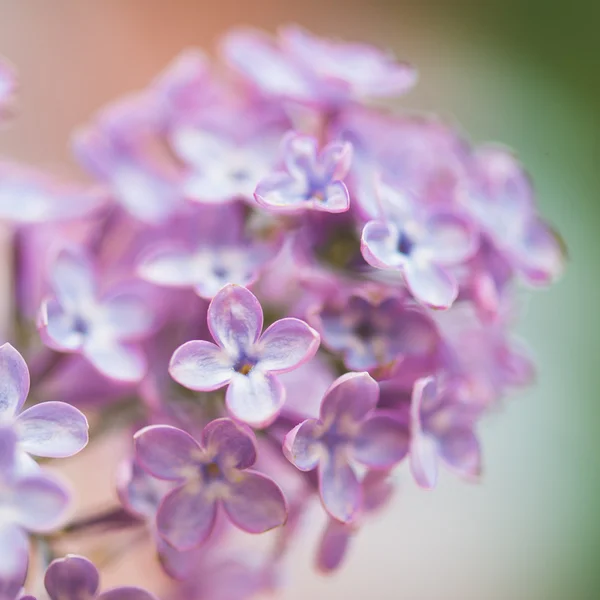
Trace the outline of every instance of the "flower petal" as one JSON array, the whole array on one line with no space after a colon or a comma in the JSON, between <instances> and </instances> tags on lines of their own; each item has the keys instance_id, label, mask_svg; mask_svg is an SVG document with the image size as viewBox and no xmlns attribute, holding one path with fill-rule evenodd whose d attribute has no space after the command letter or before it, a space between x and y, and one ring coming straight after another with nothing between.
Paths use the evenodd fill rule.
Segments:
<instances>
[{"instance_id":1,"label":"flower petal","mask_svg":"<svg viewBox=\"0 0 600 600\"><path fill-rule=\"evenodd\" d=\"M325 422L333 418L337 419L343 415L347 415L354 422L360 421L365 418L368 413L376 407L379 397L379 387L376 381L366 372L358 373L351 372L341 376L330 386L323 399L320 418Z\"/></svg>"},{"instance_id":2,"label":"flower petal","mask_svg":"<svg viewBox=\"0 0 600 600\"><path fill-rule=\"evenodd\" d=\"M282 154L284 158L285 167L294 179L303 179L307 173L313 173L316 169L318 145L317 139L311 136L294 132L290 132L284 136L282 143Z\"/></svg>"},{"instance_id":3,"label":"flower petal","mask_svg":"<svg viewBox=\"0 0 600 600\"><path fill-rule=\"evenodd\" d=\"M475 479L479 477L481 473L481 454L479 442L473 431L467 428L453 428L440 438L439 443L439 448L440 456L455 472L464 477Z\"/></svg>"},{"instance_id":4,"label":"flower petal","mask_svg":"<svg viewBox=\"0 0 600 600\"><path fill-rule=\"evenodd\" d=\"M62 559L54 560L47 569L44 580L45 587L52 600L80 600L84 598L95 598L99 585L99 574L95 566L86 558L74 555L68 555Z\"/></svg>"},{"instance_id":5,"label":"flower petal","mask_svg":"<svg viewBox=\"0 0 600 600\"><path fill-rule=\"evenodd\" d=\"M16 468L16 461L19 455L17 448L18 438L10 421L8 424L0 425L0 473L9 473Z\"/></svg>"},{"instance_id":6,"label":"flower petal","mask_svg":"<svg viewBox=\"0 0 600 600\"><path fill-rule=\"evenodd\" d=\"M333 519L329 519L327 526L324 531L319 544L316 562L317 562L317 568L322 572L329 573L339 568L347 552L352 532L352 527L339 522Z\"/></svg>"},{"instance_id":7,"label":"flower petal","mask_svg":"<svg viewBox=\"0 0 600 600\"><path fill-rule=\"evenodd\" d=\"M198 263L196 255L192 253L181 250L169 249L165 249L148 257L142 262L138 268L139 275L145 280L159 285L171 287L188 287L199 283Z\"/></svg>"},{"instance_id":8,"label":"flower petal","mask_svg":"<svg viewBox=\"0 0 600 600\"><path fill-rule=\"evenodd\" d=\"M228 284L214 297L209 306L207 318L209 328L214 339L220 346L237 357L240 350L246 350L256 343L261 333L263 325L263 313L262 308L258 300L250 291L243 287L235 284Z\"/></svg>"},{"instance_id":9,"label":"flower petal","mask_svg":"<svg viewBox=\"0 0 600 600\"><path fill-rule=\"evenodd\" d=\"M283 373L293 370L309 360L316 354L320 341L320 335L303 321L295 318L285 318L275 322L265 330L258 343L260 359L260 369L276 373Z\"/></svg>"},{"instance_id":10,"label":"flower petal","mask_svg":"<svg viewBox=\"0 0 600 600\"><path fill-rule=\"evenodd\" d=\"M58 481L46 474L38 474L24 477L16 481L13 487L12 507L15 512L15 521L27 530L39 533L47 532L59 526L65 516L70 503L69 493Z\"/></svg>"},{"instance_id":11,"label":"flower petal","mask_svg":"<svg viewBox=\"0 0 600 600\"><path fill-rule=\"evenodd\" d=\"M364 226L361 238L361 251L365 261L376 268L387 269L397 269L407 263L406 256L398 251L398 244L400 239L400 235L396 226L392 223L388 223L380 221L370 221Z\"/></svg>"},{"instance_id":12,"label":"flower petal","mask_svg":"<svg viewBox=\"0 0 600 600\"><path fill-rule=\"evenodd\" d=\"M410 467L413 475L418 485L426 489L433 489L437 483L438 473L438 453L436 441L431 437L421 433L414 434L410 446Z\"/></svg>"},{"instance_id":13,"label":"flower petal","mask_svg":"<svg viewBox=\"0 0 600 600\"><path fill-rule=\"evenodd\" d=\"M293 177L287 173L281 172L275 172L262 179L257 186L254 195L255 199L259 205L271 210L279 210L293 212L300 210L302 211L310 207L308 194L309 190L308 184L304 178L300 179Z\"/></svg>"},{"instance_id":14,"label":"flower petal","mask_svg":"<svg viewBox=\"0 0 600 600\"><path fill-rule=\"evenodd\" d=\"M317 210L332 213L339 213L346 212L350 206L350 199L348 190L345 184L340 181L335 181L325 187L323 199L314 199L311 203L311 207Z\"/></svg>"},{"instance_id":15,"label":"flower petal","mask_svg":"<svg viewBox=\"0 0 600 600\"><path fill-rule=\"evenodd\" d=\"M27 537L21 528L14 524L9 523L5 523L0 526L0 598L10 600L19 597L19 593L24 585L27 574L29 558L29 546Z\"/></svg>"},{"instance_id":16,"label":"flower petal","mask_svg":"<svg viewBox=\"0 0 600 600\"><path fill-rule=\"evenodd\" d=\"M141 296L136 293L128 292L113 295L105 300L102 308L105 312L105 316L107 321L114 330L115 339L124 340L138 339L147 335L152 329L154 325L154 316L148 305Z\"/></svg>"},{"instance_id":17,"label":"flower petal","mask_svg":"<svg viewBox=\"0 0 600 600\"><path fill-rule=\"evenodd\" d=\"M332 517L344 523L351 522L362 506L362 488L354 472L348 463L346 457L340 452L329 454L319 464L319 487L322 501L325 508Z\"/></svg>"},{"instance_id":18,"label":"flower petal","mask_svg":"<svg viewBox=\"0 0 600 600\"><path fill-rule=\"evenodd\" d=\"M43 342L49 347L59 351L68 352L76 351L80 349L85 340L85 333L77 329L75 320L72 314L64 309L64 308L55 298L51 298L44 301L42 304L38 321L38 325Z\"/></svg>"},{"instance_id":19,"label":"flower petal","mask_svg":"<svg viewBox=\"0 0 600 600\"><path fill-rule=\"evenodd\" d=\"M168 493L163 500L158 510L156 523L158 532L165 541L179 551L185 551L193 549L203 543L210 535L215 523L217 508L216 502L205 495L194 482L178 488Z\"/></svg>"},{"instance_id":20,"label":"flower petal","mask_svg":"<svg viewBox=\"0 0 600 600\"><path fill-rule=\"evenodd\" d=\"M277 416L285 401L285 389L275 376L269 373L263 373L254 368L246 375L235 373L226 394L226 403L229 411L233 417L254 427L264 427L271 423Z\"/></svg>"},{"instance_id":21,"label":"flower petal","mask_svg":"<svg viewBox=\"0 0 600 600\"><path fill-rule=\"evenodd\" d=\"M60 303L66 308L76 308L86 304L95 298L96 287L94 269L89 257L81 251L69 248L61 251L55 259L50 270L50 278L53 289Z\"/></svg>"},{"instance_id":22,"label":"flower petal","mask_svg":"<svg viewBox=\"0 0 600 600\"><path fill-rule=\"evenodd\" d=\"M246 471L240 474L240 479L235 481L231 486L228 494L223 501L224 508L232 522L238 527L250 533L262 533L284 524L287 518L287 506L285 498L279 486L269 478L256 472Z\"/></svg>"},{"instance_id":23,"label":"flower petal","mask_svg":"<svg viewBox=\"0 0 600 600\"><path fill-rule=\"evenodd\" d=\"M210 391L220 388L229 383L234 372L232 359L223 349L210 342L202 340L194 340L185 343L174 352L169 365L169 372L172 378L186 388L198 391Z\"/></svg>"},{"instance_id":24,"label":"flower petal","mask_svg":"<svg viewBox=\"0 0 600 600\"><path fill-rule=\"evenodd\" d=\"M464 262L477 251L479 235L471 220L456 214L439 212L430 216L427 222L427 238L422 243L430 259L437 264L443 266L457 265Z\"/></svg>"},{"instance_id":25,"label":"flower petal","mask_svg":"<svg viewBox=\"0 0 600 600\"><path fill-rule=\"evenodd\" d=\"M66 403L50 401L35 405L24 411L17 419L15 425L19 438L20 449L37 456L58 458L72 456L84 448L88 442L88 422L83 413L76 408Z\"/></svg>"},{"instance_id":26,"label":"flower petal","mask_svg":"<svg viewBox=\"0 0 600 600\"><path fill-rule=\"evenodd\" d=\"M287 459L297 468L302 471L310 471L317 467L321 456L321 446L318 441L319 423L313 419L309 419L299 424L285 436L283 444L283 452Z\"/></svg>"},{"instance_id":27,"label":"flower petal","mask_svg":"<svg viewBox=\"0 0 600 600\"><path fill-rule=\"evenodd\" d=\"M353 446L353 457L359 462L371 468L386 469L401 461L407 455L409 444L409 435L408 428L398 421L385 415L375 415L364 422L361 427Z\"/></svg>"},{"instance_id":28,"label":"flower petal","mask_svg":"<svg viewBox=\"0 0 600 600\"><path fill-rule=\"evenodd\" d=\"M99 595L96 600L157 600L155 596L144 589L132 586L124 586L103 592Z\"/></svg>"},{"instance_id":29,"label":"flower petal","mask_svg":"<svg viewBox=\"0 0 600 600\"><path fill-rule=\"evenodd\" d=\"M160 479L176 481L182 481L186 479L189 471L197 462L196 457L201 451L199 445L193 437L184 431L168 425L155 425L143 428L134 435L136 457L141 467L151 475Z\"/></svg>"},{"instance_id":30,"label":"flower petal","mask_svg":"<svg viewBox=\"0 0 600 600\"><path fill-rule=\"evenodd\" d=\"M133 383L140 381L144 376L147 370L147 361L144 353L138 346L131 344L121 344L111 340L98 340L92 339L83 347L83 354L98 371L106 377L119 381Z\"/></svg>"},{"instance_id":31,"label":"flower petal","mask_svg":"<svg viewBox=\"0 0 600 600\"><path fill-rule=\"evenodd\" d=\"M226 418L212 420L202 431L202 445L209 456L214 456L219 465L241 469L245 469L253 465L256 460L257 453L255 436L251 429Z\"/></svg>"},{"instance_id":32,"label":"flower petal","mask_svg":"<svg viewBox=\"0 0 600 600\"><path fill-rule=\"evenodd\" d=\"M452 305L458 294L458 285L455 279L448 274L444 269L432 263L409 261L404 267L404 274L408 287L415 298L433 308L442 309L448 308Z\"/></svg>"},{"instance_id":33,"label":"flower petal","mask_svg":"<svg viewBox=\"0 0 600 600\"><path fill-rule=\"evenodd\" d=\"M8 420L19 412L29 393L30 379L28 368L21 354L10 343L4 343L0 348L0 418Z\"/></svg>"}]
</instances>

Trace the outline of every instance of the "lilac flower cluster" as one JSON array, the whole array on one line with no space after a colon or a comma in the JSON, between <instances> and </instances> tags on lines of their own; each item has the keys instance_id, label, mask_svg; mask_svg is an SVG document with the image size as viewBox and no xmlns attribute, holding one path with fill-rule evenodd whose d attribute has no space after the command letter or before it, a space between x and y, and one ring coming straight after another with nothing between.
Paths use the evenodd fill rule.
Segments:
<instances>
[{"instance_id":1,"label":"lilac flower cluster","mask_svg":"<svg viewBox=\"0 0 600 600\"><path fill-rule=\"evenodd\" d=\"M287 27L275 39L253 30L234 30L221 41L221 70L200 51L186 51L145 89L107 107L72 137L75 157L92 178L88 185L65 182L25 166L0 161L0 218L12 226L13 313L0 354L0 600L23 598L31 551L42 558L32 563L29 580L44 573L45 596L52 599L149 600L154 596L136 587L121 587L99 594L99 572L89 560L75 555L59 558L73 535L83 532L102 555L116 555L107 538L94 532L137 530L155 546L159 567L173 579L168 598L245 599L278 586L280 568L316 498L321 500L324 530L314 560L327 573L340 567L360 524L389 501L404 460L419 487L435 488L441 464L468 480L478 480L483 467L476 426L507 392L530 381L534 366L511 332L518 282L535 286L551 284L563 271L564 251L559 238L537 213L532 183L513 153L497 145L472 146L456 129L434 117L417 117L373 106L372 99L398 97L416 84L416 69L373 47L321 39L297 27ZM130 439L130 451L116 470L119 504L104 513L68 520L70 493L41 460L74 456L88 444L88 422L81 409L93 419L92 444L109 428ZM0 115L17 89L13 69L0 62ZM251 553L244 551L245 533L261 534Z\"/></svg>"}]
</instances>

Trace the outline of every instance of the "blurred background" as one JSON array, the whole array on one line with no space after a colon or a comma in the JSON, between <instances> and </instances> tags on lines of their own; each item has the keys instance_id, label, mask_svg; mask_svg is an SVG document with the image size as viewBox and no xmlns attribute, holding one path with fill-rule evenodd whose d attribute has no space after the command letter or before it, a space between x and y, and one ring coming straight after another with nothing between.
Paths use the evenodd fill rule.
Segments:
<instances>
[{"instance_id":1,"label":"blurred background","mask_svg":"<svg viewBox=\"0 0 600 600\"><path fill-rule=\"evenodd\" d=\"M212 52L220 34L232 25L246 23L273 31L280 23L297 22L320 34L367 41L392 48L400 57L418 65L421 76L419 87L400 103L404 107L439 113L461 124L474 141L499 140L516 149L537 183L540 211L559 228L569 248L571 260L565 278L549 292L535 293L527 305L520 330L538 356L538 384L508 401L485 421L481 434L485 455L485 477L479 486L468 485L447 475L433 494L418 490L402 467L399 492L393 505L358 534L347 567L331 578L312 572L315 538L309 534L294 556L284 598L370 599L447 600L583 600L600 598L600 500L600 346L598 306L600 298L600 201L600 4L596 0L563 2L503 0L460 1L330 0L275 1L127 0L28 2L0 0L0 51L16 65L22 78L19 114L12 126L0 133L0 153L62 172L77 172L69 156L68 137L71 130L107 102L124 93L141 88L183 48L198 45Z\"/></svg>"}]
</instances>

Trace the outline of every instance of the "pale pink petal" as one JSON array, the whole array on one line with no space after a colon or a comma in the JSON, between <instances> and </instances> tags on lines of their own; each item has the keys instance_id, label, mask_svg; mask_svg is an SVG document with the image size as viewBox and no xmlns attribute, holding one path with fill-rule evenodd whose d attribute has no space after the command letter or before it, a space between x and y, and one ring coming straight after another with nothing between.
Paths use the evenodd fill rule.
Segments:
<instances>
[{"instance_id":1,"label":"pale pink petal","mask_svg":"<svg viewBox=\"0 0 600 600\"><path fill-rule=\"evenodd\" d=\"M98 340L92 339L83 347L83 354L102 375L118 381L134 383L140 381L145 375L147 368L147 360L141 348L131 344L120 344L111 340Z\"/></svg>"},{"instance_id":2,"label":"pale pink petal","mask_svg":"<svg viewBox=\"0 0 600 600\"><path fill-rule=\"evenodd\" d=\"M455 279L451 276L442 268L432 263L409 261L404 267L404 274L408 287L416 299L433 308L440 309L447 309L452 305L458 294L458 285Z\"/></svg>"},{"instance_id":3,"label":"pale pink petal","mask_svg":"<svg viewBox=\"0 0 600 600\"><path fill-rule=\"evenodd\" d=\"M50 278L53 289L60 303L66 308L78 308L85 305L94 300L96 289L94 269L90 259L83 251L69 248L61 251L52 264L50 271Z\"/></svg>"},{"instance_id":4,"label":"pale pink petal","mask_svg":"<svg viewBox=\"0 0 600 600\"><path fill-rule=\"evenodd\" d=\"M30 378L28 368L21 354L10 343L4 343L0 348L0 419L4 419L9 420L18 413L25 401L29 392L30 382Z\"/></svg>"},{"instance_id":5,"label":"pale pink petal","mask_svg":"<svg viewBox=\"0 0 600 600\"><path fill-rule=\"evenodd\" d=\"M317 467L321 456L321 446L319 442L319 431L320 427L317 421L313 419L309 419L299 424L286 435L283 444L283 452L287 459L297 468L302 471L310 471Z\"/></svg>"},{"instance_id":6,"label":"pale pink petal","mask_svg":"<svg viewBox=\"0 0 600 600\"><path fill-rule=\"evenodd\" d=\"M185 343L174 352L169 365L169 373L177 382L189 389L205 391L215 390L229 383L234 373L232 359L223 349L210 342L197 340Z\"/></svg>"},{"instance_id":7,"label":"pale pink petal","mask_svg":"<svg viewBox=\"0 0 600 600\"><path fill-rule=\"evenodd\" d=\"M273 422L285 402L285 389L275 376L268 373L264 373L254 368L246 375L235 373L226 394L226 401L229 412L235 418L254 427L264 427Z\"/></svg>"},{"instance_id":8,"label":"pale pink petal","mask_svg":"<svg viewBox=\"0 0 600 600\"><path fill-rule=\"evenodd\" d=\"M331 386L324 397L321 409L321 420L326 422L333 417L337 418L346 414L352 421L359 422L372 410L376 407L379 397L379 387L376 381L366 372L361 373L348 373L338 378Z\"/></svg>"},{"instance_id":9,"label":"pale pink petal","mask_svg":"<svg viewBox=\"0 0 600 600\"><path fill-rule=\"evenodd\" d=\"M410 448L410 465L412 473L417 483L422 487L428 489L434 488L437 482L439 466L438 465L438 450L436 441L432 438L424 434L416 434L411 441Z\"/></svg>"}]
</instances>

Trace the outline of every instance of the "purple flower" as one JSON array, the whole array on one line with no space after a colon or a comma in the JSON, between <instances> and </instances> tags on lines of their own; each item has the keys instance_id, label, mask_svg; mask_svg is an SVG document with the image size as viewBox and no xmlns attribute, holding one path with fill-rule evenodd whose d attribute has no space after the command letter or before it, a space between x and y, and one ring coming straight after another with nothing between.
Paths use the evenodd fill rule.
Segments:
<instances>
[{"instance_id":1,"label":"purple flower","mask_svg":"<svg viewBox=\"0 0 600 600\"><path fill-rule=\"evenodd\" d=\"M134 342L148 335L154 324L154 317L148 305L135 289L116 291L99 298L97 277L89 257L81 251L65 249L55 259L50 270L50 281L55 296L44 301L40 310L39 329L45 343L53 349L63 352L80 353L101 373L107 377L120 381L135 382L140 380L146 372L146 357Z\"/></svg>"},{"instance_id":2,"label":"purple flower","mask_svg":"<svg viewBox=\"0 0 600 600\"><path fill-rule=\"evenodd\" d=\"M408 450L408 434L403 424L389 416L375 412L379 395L379 385L366 373L347 373L336 380L323 397L319 419L309 419L301 423L288 433L284 441L283 450L289 461L302 471L310 471L318 467L319 489L323 505L331 516L344 523L352 521L363 506L363 497L360 483L350 462L355 461L373 469L388 469L403 459Z\"/></svg>"},{"instance_id":3,"label":"purple flower","mask_svg":"<svg viewBox=\"0 0 600 600\"><path fill-rule=\"evenodd\" d=\"M194 248L171 242L150 249L138 268L140 276L150 282L164 286L180 288L192 287L200 297L211 299L225 284L232 283L244 286L253 284L266 264L276 257L280 246L280 239L260 241L252 239L244 230L243 212L241 206L229 204L225 206L203 208L198 215Z\"/></svg>"},{"instance_id":4,"label":"purple flower","mask_svg":"<svg viewBox=\"0 0 600 600\"><path fill-rule=\"evenodd\" d=\"M347 188L341 180L348 172L352 155L352 146L345 142L330 143L319 152L317 140L311 136L290 132L282 142L285 171L277 171L261 180L257 187L254 195L257 202L268 209L289 212L300 212L306 210L315 210L336 213L348 211L350 201Z\"/></svg>"},{"instance_id":5,"label":"purple flower","mask_svg":"<svg viewBox=\"0 0 600 600\"><path fill-rule=\"evenodd\" d=\"M458 283L447 268L465 262L476 250L477 236L470 222L454 212L444 211L427 212L421 216L406 196L382 184L384 218L367 222L362 232L361 249L365 260L374 267L400 271L415 298L429 306L442 309L450 307L458 295Z\"/></svg>"},{"instance_id":6,"label":"purple flower","mask_svg":"<svg viewBox=\"0 0 600 600\"><path fill-rule=\"evenodd\" d=\"M28 367L20 354L11 344L5 343L0 348L0 379L2 383L0 390L0 438L7 436L15 436L16 442L15 454L16 468L28 473L35 465L29 455L55 458L72 456L84 448L88 441L88 424L85 416L76 408L63 402L46 402L38 404L20 412L29 392L30 381Z\"/></svg>"},{"instance_id":7,"label":"purple flower","mask_svg":"<svg viewBox=\"0 0 600 600\"><path fill-rule=\"evenodd\" d=\"M29 551L27 533L48 533L60 526L64 518L69 505L69 495L62 485L54 478L39 471L32 474L25 475L16 470L15 466L18 440L15 432L9 429L2 432L0 436L0 590L5 589L11 590L18 589L22 586L27 570Z\"/></svg>"},{"instance_id":8,"label":"purple flower","mask_svg":"<svg viewBox=\"0 0 600 600\"><path fill-rule=\"evenodd\" d=\"M257 140L252 142L235 140L219 134L187 126L176 128L170 140L176 153L190 168L190 172L186 176L183 183L182 192L185 197L200 203L222 203L240 199L252 200L257 183L270 171L277 148L274 142Z\"/></svg>"},{"instance_id":9,"label":"purple flower","mask_svg":"<svg viewBox=\"0 0 600 600\"><path fill-rule=\"evenodd\" d=\"M98 189L60 182L32 168L0 161L0 220L5 220L21 225L36 224L84 217L105 204L106 196Z\"/></svg>"},{"instance_id":10,"label":"purple flower","mask_svg":"<svg viewBox=\"0 0 600 600\"><path fill-rule=\"evenodd\" d=\"M222 51L229 64L252 82L265 95L336 108L350 101L371 97L382 97L398 95L407 92L416 82L416 71L411 65L397 62L392 55L365 44L346 44L318 38L297 27L287 27L280 31L279 46L262 33L247 29L235 30L224 39Z\"/></svg>"},{"instance_id":11,"label":"purple flower","mask_svg":"<svg viewBox=\"0 0 600 600\"><path fill-rule=\"evenodd\" d=\"M65 558L54 560L46 570L44 581L45 588L50 600L156 600L155 596L140 588L131 586L114 588L99 594L100 576L95 566L86 558L75 555L67 555Z\"/></svg>"},{"instance_id":12,"label":"purple flower","mask_svg":"<svg viewBox=\"0 0 600 600\"><path fill-rule=\"evenodd\" d=\"M251 430L228 419L215 419L203 429L200 444L185 432L174 427L164 425L146 427L135 434L136 457L142 467L155 478L177 482L177 486L163 498L156 516L157 530L164 540L178 550L185 551L198 546L208 538L214 526L218 505L222 506L232 523L243 530L252 533L262 533L285 523L287 512L286 501L279 487L268 477L250 469L256 460L256 440Z\"/></svg>"},{"instance_id":13,"label":"purple flower","mask_svg":"<svg viewBox=\"0 0 600 600\"><path fill-rule=\"evenodd\" d=\"M169 370L172 377L183 386L196 391L211 391L230 384L226 394L227 406L232 416L239 420L257 427L267 426L275 419L285 401L284 389L275 374L291 371L312 358L318 349L320 339L318 333L302 321L294 318L285 318L275 322L262 333L263 315L261 305L253 294L241 286L228 284L214 297L208 309L208 327L217 344L202 340L196 340L185 343L175 351L171 360Z\"/></svg>"},{"instance_id":14,"label":"purple flower","mask_svg":"<svg viewBox=\"0 0 600 600\"><path fill-rule=\"evenodd\" d=\"M358 292L349 296L344 296L340 302L326 303L313 313L317 330L321 333L322 343L330 349L343 354L345 364L349 369L360 370L369 370L384 366L407 357L428 357L438 345L439 336L433 323L425 313L398 297L373 297Z\"/></svg>"},{"instance_id":15,"label":"purple flower","mask_svg":"<svg viewBox=\"0 0 600 600\"><path fill-rule=\"evenodd\" d=\"M472 184L463 198L467 207L497 248L508 260L514 269L530 284L537 285L550 283L558 277L564 268L564 250L559 239L552 229L541 220L536 213L533 187L527 174L514 155L504 148L492 146L483 146L474 155Z\"/></svg>"},{"instance_id":16,"label":"purple flower","mask_svg":"<svg viewBox=\"0 0 600 600\"><path fill-rule=\"evenodd\" d=\"M316 561L317 568L322 572L329 573L339 568L343 562L348 551L352 538L357 532L359 528L359 523L343 523L334 519L330 518L320 540ZM385 471L369 471L365 476L361 484L364 498L363 515L377 513L390 499L394 489L389 479L389 473Z\"/></svg>"},{"instance_id":17,"label":"purple flower","mask_svg":"<svg viewBox=\"0 0 600 600\"><path fill-rule=\"evenodd\" d=\"M464 478L475 479L479 477L481 470L481 460L479 443L473 431L474 421L473 410L453 397L451 390L439 389L434 377L426 377L418 380L414 385L411 406L410 468L416 481L422 488L431 489L437 484L439 459Z\"/></svg>"}]
</instances>

